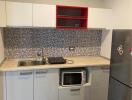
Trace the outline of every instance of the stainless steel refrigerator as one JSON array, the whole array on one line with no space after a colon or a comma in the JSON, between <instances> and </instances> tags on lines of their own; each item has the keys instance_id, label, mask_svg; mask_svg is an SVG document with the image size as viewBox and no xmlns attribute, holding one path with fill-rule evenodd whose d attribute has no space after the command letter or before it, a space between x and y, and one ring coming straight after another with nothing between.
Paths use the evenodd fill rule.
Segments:
<instances>
[{"instance_id":1,"label":"stainless steel refrigerator","mask_svg":"<svg viewBox=\"0 0 132 100\"><path fill-rule=\"evenodd\" d=\"M109 93L108 100L132 100L132 30L113 30L112 43L111 59L110 74L110 78Z\"/></svg>"}]
</instances>

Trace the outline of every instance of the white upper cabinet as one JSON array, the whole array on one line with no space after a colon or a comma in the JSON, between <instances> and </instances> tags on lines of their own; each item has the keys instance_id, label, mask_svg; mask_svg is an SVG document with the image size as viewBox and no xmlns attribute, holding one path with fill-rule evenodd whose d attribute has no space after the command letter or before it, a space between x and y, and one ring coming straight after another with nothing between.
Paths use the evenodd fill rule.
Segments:
<instances>
[{"instance_id":1,"label":"white upper cabinet","mask_svg":"<svg viewBox=\"0 0 132 100\"><path fill-rule=\"evenodd\" d=\"M42 27L56 27L56 5L38 4L28 3L18 2L14 2L6 1L6 9L5 6L5 1L0 1L0 27L3 26L19 26L25 26ZM88 13L88 28L104 28L111 29L113 26L112 10L111 9L95 8L89 8ZM5 8L6 10L7 15L5 17Z\"/></svg>"},{"instance_id":2,"label":"white upper cabinet","mask_svg":"<svg viewBox=\"0 0 132 100\"><path fill-rule=\"evenodd\" d=\"M0 27L5 27L6 25L6 16L5 5L5 1L0 1Z\"/></svg>"},{"instance_id":3,"label":"white upper cabinet","mask_svg":"<svg viewBox=\"0 0 132 100\"><path fill-rule=\"evenodd\" d=\"M89 8L88 15L88 28L108 28L109 29L110 28L111 29L113 24L112 19L112 10L110 9L96 8Z\"/></svg>"},{"instance_id":4,"label":"white upper cabinet","mask_svg":"<svg viewBox=\"0 0 132 100\"><path fill-rule=\"evenodd\" d=\"M7 26L32 26L32 3L27 3L13 2L8 2L7 0L6 4L6 8L7 12L6 10L7 14Z\"/></svg>"},{"instance_id":5,"label":"white upper cabinet","mask_svg":"<svg viewBox=\"0 0 132 100\"><path fill-rule=\"evenodd\" d=\"M33 4L33 26L40 27L56 27L56 5L52 5L38 4Z\"/></svg>"}]
</instances>

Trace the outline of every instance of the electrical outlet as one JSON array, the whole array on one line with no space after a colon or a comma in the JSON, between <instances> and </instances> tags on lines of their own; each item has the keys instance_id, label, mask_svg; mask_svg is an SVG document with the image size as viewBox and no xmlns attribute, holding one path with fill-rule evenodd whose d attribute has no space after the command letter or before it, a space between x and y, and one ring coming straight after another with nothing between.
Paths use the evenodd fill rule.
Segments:
<instances>
[{"instance_id":1,"label":"electrical outlet","mask_svg":"<svg viewBox=\"0 0 132 100\"><path fill-rule=\"evenodd\" d=\"M69 47L69 51L75 51L75 47Z\"/></svg>"}]
</instances>

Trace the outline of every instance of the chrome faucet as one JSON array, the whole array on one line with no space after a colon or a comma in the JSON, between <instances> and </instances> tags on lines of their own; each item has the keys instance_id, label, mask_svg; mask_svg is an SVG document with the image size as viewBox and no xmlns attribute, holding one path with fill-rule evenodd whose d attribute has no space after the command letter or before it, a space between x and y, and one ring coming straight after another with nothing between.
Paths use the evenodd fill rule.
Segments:
<instances>
[{"instance_id":1,"label":"chrome faucet","mask_svg":"<svg viewBox=\"0 0 132 100\"><path fill-rule=\"evenodd\" d=\"M42 59L41 60L44 58L43 53L43 48L41 48L41 52L37 52L37 60L40 59L38 60Z\"/></svg>"}]
</instances>

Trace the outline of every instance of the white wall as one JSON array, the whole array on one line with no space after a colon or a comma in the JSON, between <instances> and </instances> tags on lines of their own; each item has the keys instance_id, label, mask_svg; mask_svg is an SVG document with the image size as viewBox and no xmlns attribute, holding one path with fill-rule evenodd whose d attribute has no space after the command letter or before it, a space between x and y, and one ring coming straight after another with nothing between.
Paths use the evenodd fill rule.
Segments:
<instances>
[{"instance_id":1,"label":"white wall","mask_svg":"<svg viewBox=\"0 0 132 100\"><path fill-rule=\"evenodd\" d=\"M118 29L132 29L132 0L105 0L106 9L107 8L112 8L112 16L113 14L112 18L113 22L111 23L113 23L113 27L111 28ZM103 56L109 58L110 58L111 54L111 48L112 34L112 30L104 30L102 34L102 38L101 51L101 56Z\"/></svg>"},{"instance_id":2,"label":"white wall","mask_svg":"<svg viewBox=\"0 0 132 100\"><path fill-rule=\"evenodd\" d=\"M112 8L113 12L114 28L117 29L132 29L132 0L105 0L105 3L107 7Z\"/></svg>"},{"instance_id":3,"label":"white wall","mask_svg":"<svg viewBox=\"0 0 132 100\"><path fill-rule=\"evenodd\" d=\"M102 36L101 47L101 54L100 52L101 56L105 57L109 59L111 58L111 50L112 36L112 29L106 30L108 29L104 29L102 32Z\"/></svg>"},{"instance_id":4,"label":"white wall","mask_svg":"<svg viewBox=\"0 0 132 100\"><path fill-rule=\"evenodd\" d=\"M0 64L4 59L4 48L2 35L2 29L0 27Z\"/></svg>"}]
</instances>

